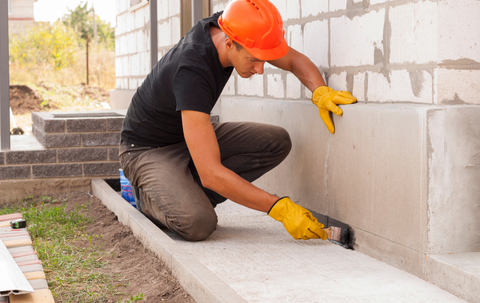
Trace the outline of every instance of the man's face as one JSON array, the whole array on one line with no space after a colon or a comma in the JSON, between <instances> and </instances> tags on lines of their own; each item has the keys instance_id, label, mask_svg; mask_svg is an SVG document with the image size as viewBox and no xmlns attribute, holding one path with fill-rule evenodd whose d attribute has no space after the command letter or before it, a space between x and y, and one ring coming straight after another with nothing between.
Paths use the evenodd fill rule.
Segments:
<instances>
[{"instance_id":1,"label":"man's face","mask_svg":"<svg viewBox=\"0 0 480 303\"><path fill-rule=\"evenodd\" d=\"M230 61L236 70L239 75L243 78L248 78L255 74L263 74L265 61L259 60L249 53L246 49L242 48L238 49L234 44L233 47L229 49L229 57Z\"/></svg>"}]
</instances>

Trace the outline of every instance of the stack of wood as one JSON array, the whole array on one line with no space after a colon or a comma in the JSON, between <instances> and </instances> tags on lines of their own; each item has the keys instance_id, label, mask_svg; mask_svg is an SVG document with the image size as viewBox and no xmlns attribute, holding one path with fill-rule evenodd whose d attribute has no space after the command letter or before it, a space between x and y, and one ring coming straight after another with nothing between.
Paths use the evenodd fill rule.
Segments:
<instances>
[{"instance_id":1,"label":"stack of wood","mask_svg":"<svg viewBox=\"0 0 480 303\"><path fill-rule=\"evenodd\" d=\"M0 302L19 303L27 302L36 303L49 303L54 301L51 291L49 290L41 260L39 260L32 246L32 241L26 228L12 228L11 223L14 220L22 219L22 213L13 214L0 216Z\"/></svg>"}]
</instances>

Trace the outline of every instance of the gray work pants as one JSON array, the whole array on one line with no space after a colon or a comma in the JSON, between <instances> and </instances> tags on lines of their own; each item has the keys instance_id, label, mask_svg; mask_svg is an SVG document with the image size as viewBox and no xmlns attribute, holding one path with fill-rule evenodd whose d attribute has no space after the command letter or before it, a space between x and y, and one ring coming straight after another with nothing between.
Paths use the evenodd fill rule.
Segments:
<instances>
[{"instance_id":1,"label":"gray work pants","mask_svg":"<svg viewBox=\"0 0 480 303\"><path fill-rule=\"evenodd\" d=\"M160 226L164 226L190 241L197 241L206 239L216 228L217 218L214 208L217 204L227 200L223 196L203 187L185 142L159 148L141 147L121 142L120 147L120 162L124 173L134 187L139 188L140 198L137 207L153 222ZM241 122L213 123L220 150L222 164L246 180L252 182L282 162L288 154L291 148L291 141L287 131L280 127L265 124Z\"/></svg>"}]
</instances>

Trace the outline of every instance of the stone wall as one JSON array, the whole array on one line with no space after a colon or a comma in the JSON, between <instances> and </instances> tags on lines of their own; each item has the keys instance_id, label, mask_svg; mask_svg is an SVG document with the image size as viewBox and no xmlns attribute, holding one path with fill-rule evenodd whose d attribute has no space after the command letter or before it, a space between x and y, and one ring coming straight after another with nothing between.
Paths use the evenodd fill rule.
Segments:
<instances>
[{"instance_id":1,"label":"stone wall","mask_svg":"<svg viewBox=\"0 0 480 303\"><path fill-rule=\"evenodd\" d=\"M0 180L24 179L28 180L52 178L84 178L89 179L97 177L119 177L118 147L120 139L120 132L124 117L124 112L107 112L42 112L32 113L33 121L33 134L41 145L39 148L4 151L0 152Z\"/></svg>"}]
</instances>

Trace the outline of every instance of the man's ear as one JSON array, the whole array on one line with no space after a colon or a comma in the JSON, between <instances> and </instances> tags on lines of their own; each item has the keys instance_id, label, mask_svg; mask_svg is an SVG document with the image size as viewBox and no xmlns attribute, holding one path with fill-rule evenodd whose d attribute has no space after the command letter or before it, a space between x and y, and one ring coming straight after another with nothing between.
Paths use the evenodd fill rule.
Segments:
<instances>
[{"instance_id":1,"label":"man's ear","mask_svg":"<svg viewBox=\"0 0 480 303\"><path fill-rule=\"evenodd\" d=\"M225 48L229 51L233 50L234 47L235 49L235 46L232 40L227 36L224 41L225 45Z\"/></svg>"}]
</instances>

